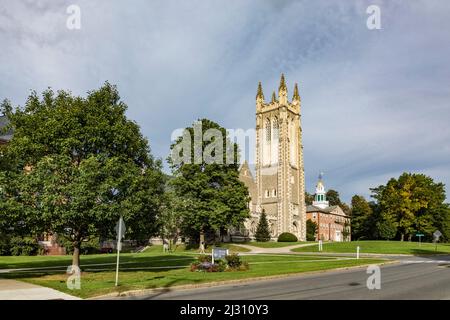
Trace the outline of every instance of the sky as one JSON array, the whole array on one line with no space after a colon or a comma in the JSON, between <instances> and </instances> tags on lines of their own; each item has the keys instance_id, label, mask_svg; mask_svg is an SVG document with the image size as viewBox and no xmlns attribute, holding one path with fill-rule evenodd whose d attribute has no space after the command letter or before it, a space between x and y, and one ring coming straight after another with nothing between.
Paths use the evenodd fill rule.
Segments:
<instances>
[{"instance_id":1,"label":"sky","mask_svg":"<svg viewBox=\"0 0 450 320\"><path fill-rule=\"evenodd\" d=\"M148 1L78 0L64 1L0 0L0 99L8 99L15 105L23 105L31 90L42 91L48 88L69 90L77 96L98 88L106 81L116 85L124 102L128 105L127 116L137 122L148 139L154 156L167 159L173 130L191 125L197 118L208 118L229 129L255 127L255 98L258 81L262 82L266 100L277 89L281 72L285 74L290 98L297 81L302 101L302 124L306 185L307 191L313 193L319 172L324 172L325 187L338 190L343 200L349 202L354 193L370 197L370 188L383 184L404 172L424 173L447 185L447 200L450 193L450 2L442 0L390 1L373 0L273 1L256 0L208 1ZM380 7L381 29L369 29L366 22L370 15L365 11L370 4ZM81 12L79 29L67 29L67 20L72 14L66 10L71 5L77 5Z\"/></svg>"}]
</instances>

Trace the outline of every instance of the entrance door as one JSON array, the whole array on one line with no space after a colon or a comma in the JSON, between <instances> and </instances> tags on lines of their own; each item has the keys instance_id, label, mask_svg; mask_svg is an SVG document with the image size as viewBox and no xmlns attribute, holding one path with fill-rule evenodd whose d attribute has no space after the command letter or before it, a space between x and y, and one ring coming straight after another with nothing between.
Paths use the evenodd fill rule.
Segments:
<instances>
[{"instance_id":1,"label":"entrance door","mask_svg":"<svg viewBox=\"0 0 450 320\"><path fill-rule=\"evenodd\" d=\"M335 232L335 241L339 242L342 241L341 236L341 231L337 230Z\"/></svg>"}]
</instances>

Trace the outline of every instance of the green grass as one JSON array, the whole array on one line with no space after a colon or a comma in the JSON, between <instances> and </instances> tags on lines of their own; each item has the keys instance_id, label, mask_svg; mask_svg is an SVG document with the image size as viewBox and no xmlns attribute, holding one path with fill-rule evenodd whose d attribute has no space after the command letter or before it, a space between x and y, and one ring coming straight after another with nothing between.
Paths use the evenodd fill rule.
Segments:
<instances>
[{"instance_id":1,"label":"green grass","mask_svg":"<svg viewBox=\"0 0 450 320\"><path fill-rule=\"evenodd\" d=\"M96 296L116 291L120 292L138 289L158 288L163 287L167 289L172 286L239 279L313 271L376 263L383 260L376 259L341 259L334 257L317 256L269 255L256 255L242 256L242 259L250 264L250 270L246 271L214 273L189 272L189 264L195 260L196 256L187 252L166 254L151 252L145 253L121 254L120 287L114 287L115 274L115 255L102 255L82 256L81 290L67 290L66 282L68 275L65 274L65 266L70 264L70 257L51 257L47 256L25 257L0 257L0 268L11 268L16 267L27 268L49 266L62 266L55 269L44 269L0 274L0 277L16 279L52 288L84 298ZM91 265L109 263L111 264L105 265Z\"/></svg>"},{"instance_id":2,"label":"green grass","mask_svg":"<svg viewBox=\"0 0 450 320\"><path fill-rule=\"evenodd\" d=\"M422 243L419 247L419 243L406 241L402 242L398 241L353 241L351 242L345 242L323 243L323 252L336 253L356 253L356 247L360 245L360 252L363 253L390 254L409 254L416 255L441 254L450 253L450 243L437 244L437 251L434 243ZM309 246L307 247L302 247L291 250L297 252L318 252L318 246Z\"/></svg>"},{"instance_id":3,"label":"green grass","mask_svg":"<svg viewBox=\"0 0 450 320\"><path fill-rule=\"evenodd\" d=\"M261 248L277 248L290 246L300 244L305 244L309 242L280 242L271 241L267 242L250 242L242 243L246 245L253 246Z\"/></svg>"}]
</instances>

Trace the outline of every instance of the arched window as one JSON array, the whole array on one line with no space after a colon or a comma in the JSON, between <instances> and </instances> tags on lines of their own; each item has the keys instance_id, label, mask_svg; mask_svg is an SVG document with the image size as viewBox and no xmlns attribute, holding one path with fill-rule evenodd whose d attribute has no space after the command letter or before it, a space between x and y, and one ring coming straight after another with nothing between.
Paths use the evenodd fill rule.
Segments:
<instances>
[{"instance_id":1,"label":"arched window","mask_svg":"<svg viewBox=\"0 0 450 320\"><path fill-rule=\"evenodd\" d=\"M269 120L267 117L265 126L266 130L266 142L270 142L271 140L271 127L270 118Z\"/></svg>"},{"instance_id":2,"label":"arched window","mask_svg":"<svg viewBox=\"0 0 450 320\"><path fill-rule=\"evenodd\" d=\"M277 118L275 118L273 122L273 138L274 140L278 140L279 136L279 123Z\"/></svg>"}]
</instances>

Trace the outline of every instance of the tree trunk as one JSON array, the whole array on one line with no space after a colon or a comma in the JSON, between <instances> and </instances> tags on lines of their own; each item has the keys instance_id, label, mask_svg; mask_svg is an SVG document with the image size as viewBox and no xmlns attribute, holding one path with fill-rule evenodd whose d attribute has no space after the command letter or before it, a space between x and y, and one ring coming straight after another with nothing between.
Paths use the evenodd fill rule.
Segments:
<instances>
[{"instance_id":1,"label":"tree trunk","mask_svg":"<svg viewBox=\"0 0 450 320\"><path fill-rule=\"evenodd\" d=\"M204 230L200 231L200 238L199 247L200 253L204 253L205 251L205 236L203 231Z\"/></svg>"},{"instance_id":2,"label":"tree trunk","mask_svg":"<svg viewBox=\"0 0 450 320\"><path fill-rule=\"evenodd\" d=\"M80 265L80 243L79 241L75 241L73 244L74 248L72 260L72 265L79 267Z\"/></svg>"}]
</instances>

